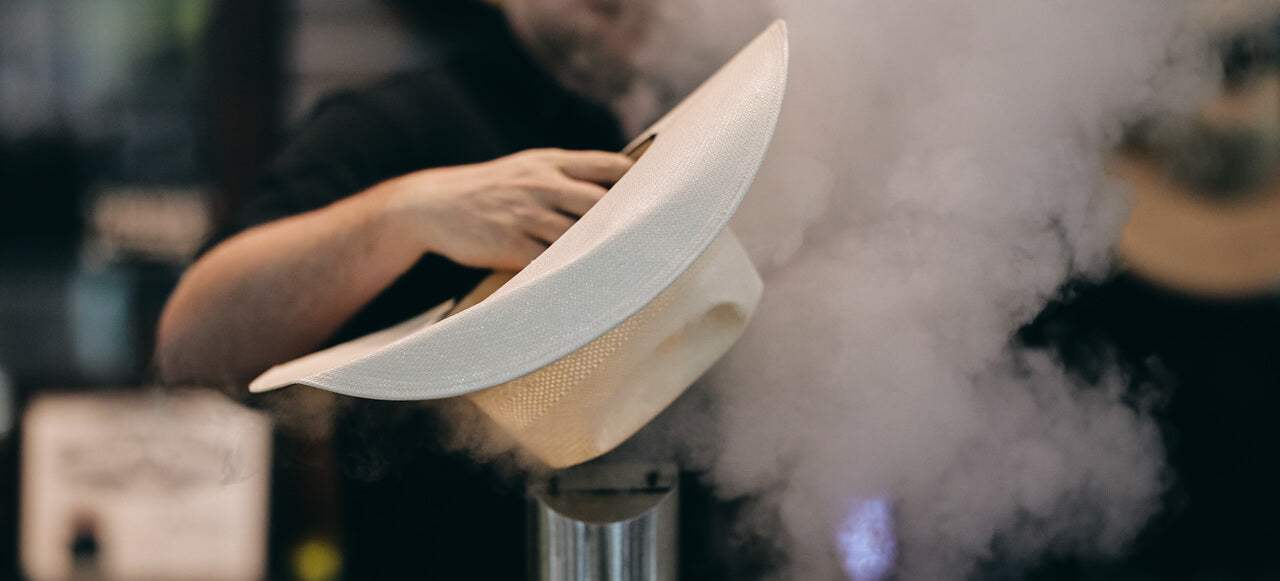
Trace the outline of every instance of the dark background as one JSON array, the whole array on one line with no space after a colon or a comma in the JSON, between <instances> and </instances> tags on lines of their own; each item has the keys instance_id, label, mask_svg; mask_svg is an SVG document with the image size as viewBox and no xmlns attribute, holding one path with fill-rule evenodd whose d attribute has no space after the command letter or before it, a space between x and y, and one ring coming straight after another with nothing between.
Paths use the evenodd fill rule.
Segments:
<instances>
[{"instance_id":1,"label":"dark background","mask_svg":"<svg viewBox=\"0 0 1280 581\"><path fill-rule=\"evenodd\" d=\"M125 389L154 382L150 361L155 321L166 297L202 240L236 210L289 128L322 95L337 88L357 86L412 66L422 56L410 14L397 2L373 0L7 0L0 4L0 427L15 424L8 438L0 434L0 578L17 577L19 414L30 395L44 391ZM1054 563L1041 573L1047 578L1189 578L1202 579L1279 578L1273 556L1280 543L1280 481L1271 465L1280 442L1275 412L1280 401L1280 302L1276 294L1211 300L1165 289L1124 273L1100 283L1072 285L1018 340L1057 352L1072 369L1086 377L1119 357L1136 384L1156 379L1168 387L1161 413L1174 472L1165 512L1139 540L1136 555L1124 563ZM326 452L278 434L272 509L272 577L288 577L287 548L309 534L339 525L316 510L333 491L314 483L332 478L332 466L313 460ZM691 572L701 579L713 575L709 554L726 555L728 549L705 540L724 536L733 507L691 504L686 511ZM1229 81L1253 69L1275 67L1276 56L1245 43L1223 46ZM993 562L988 572L999 579L1003 566ZM757 568L744 556L738 572ZM706 491L690 489L683 494L694 499Z\"/></svg>"}]
</instances>

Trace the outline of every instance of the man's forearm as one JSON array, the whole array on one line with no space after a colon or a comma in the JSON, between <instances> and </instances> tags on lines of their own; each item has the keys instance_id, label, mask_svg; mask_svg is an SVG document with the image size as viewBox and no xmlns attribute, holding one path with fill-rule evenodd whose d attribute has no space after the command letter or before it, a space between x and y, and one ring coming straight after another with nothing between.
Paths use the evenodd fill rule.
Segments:
<instances>
[{"instance_id":1,"label":"man's forearm","mask_svg":"<svg viewBox=\"0 0 1280 581\"><path fill-rule=\"evenodd\" d=\"M165 310L158 334L157 362L166 381L241 383L270 366L308 353L332 335L336 329L430 251L466 266L519 271L572 226L574 217L586 213L631 166L631 160L617 153L541 149L526 151L481 163L422 170L397 177L325 208L251 229L221 244L196 263L183 278Z\"/></svg>"},{"instance_id":2,"label":"man's forearm","mask_svg":"<svg viewBox=\"0 0 1280 581\"><path fill-rule=\"evenodd\" d=\"M157 363L166 382L239 383L274 365L306 353L324 342L337 328L415 263L425 250L391 230L378 187L329 206L250 229L222 243L198 261L181 280L162 317L157 338Z\"/></svg>"}]
</instances>

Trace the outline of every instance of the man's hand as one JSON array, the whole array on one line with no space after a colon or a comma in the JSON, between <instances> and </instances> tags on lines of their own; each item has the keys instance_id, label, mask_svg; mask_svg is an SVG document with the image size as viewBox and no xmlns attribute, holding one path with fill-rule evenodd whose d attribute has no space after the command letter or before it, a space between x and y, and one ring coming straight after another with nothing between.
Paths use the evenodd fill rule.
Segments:
<instances>
[{"instance_id":1,"label":"man's hand","mask_svg":"<svg viewBox=\"0 0 1280 581\"><path fill-rule=\"evenodd\" d=\"M420 171L387 181L328 206L251 228L215 247L187 271L164 311L158 334L157 362L166 381L196 381L208 384L239 383L274 365L315 349L341 325L430 251L466 265L519 271L569 228L575 218L586 212L631 165L629 158L611 153L536 149L484 163Z\"/></svg>"},{"instance_id":2,"label":"man's hand","mask_svg":"<svg viewBox=\"0 0 1280 581\"><path fill-rule=\"evenodd\" d=\"M526 151L483 163L418 171L386 182L367 193L381 198L388 225L400 236L427 251L435 252L467 266L517 271L527 265L592 207L633 164L625 155L607 152L542 149Z\"/></svg>"}]
</instances>

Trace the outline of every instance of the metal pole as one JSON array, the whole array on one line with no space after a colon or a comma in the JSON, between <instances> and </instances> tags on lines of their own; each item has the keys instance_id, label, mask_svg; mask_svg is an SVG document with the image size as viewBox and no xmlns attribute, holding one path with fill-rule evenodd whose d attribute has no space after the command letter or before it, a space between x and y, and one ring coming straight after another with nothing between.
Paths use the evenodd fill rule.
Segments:
<instances>
[{"instance_id":1,"label":"metal pole","mask_svg":"<svg viewBox=\"0 0 1280 581\"><path fill-rule=\"evenodd\" d=\"M542 581L674 581L677 574L678 468L671 464L601 463L581 466L554 473L532 482L529 488L534 530L533 546L537 570L536 578Z\"/></svg>"}]
</instances>

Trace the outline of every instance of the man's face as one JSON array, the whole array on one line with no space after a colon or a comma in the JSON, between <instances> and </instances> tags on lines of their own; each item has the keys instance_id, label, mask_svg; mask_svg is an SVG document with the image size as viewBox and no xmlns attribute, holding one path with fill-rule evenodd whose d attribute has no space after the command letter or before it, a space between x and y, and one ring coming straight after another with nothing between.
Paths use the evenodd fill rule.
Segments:
<instances>
[{"instance_id":1,"label":"man's face","mask_svg":"<svg viewBox=\"0 0 1280 581\"><path fill-rule=\"evenodd\" d=\"M626 93L635 78L634 53L647 36L652 18L654 0L504 0L501 5L516 33L537 60L568 89L598 102L607 103Z\"/></svg>"}]
</instances>

